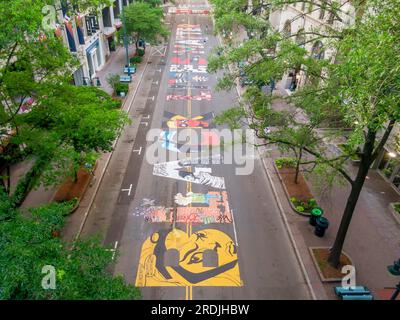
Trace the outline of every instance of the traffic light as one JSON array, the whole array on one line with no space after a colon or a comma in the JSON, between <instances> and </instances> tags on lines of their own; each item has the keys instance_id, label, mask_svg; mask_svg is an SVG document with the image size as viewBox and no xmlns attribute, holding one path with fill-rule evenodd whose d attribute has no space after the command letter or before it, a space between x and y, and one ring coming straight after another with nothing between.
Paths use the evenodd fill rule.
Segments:
<instances>
[{"instance_id":1,"label":"traffic light","mask_svg":"<svg viewBox=\"0 0 400 320\"><path fill-rule=\"evenodd\" d=\"M400 276L400 258L398 261L394 261L394 264L387 267L389 272L393 275L396 276Z\"/></svg>"}]
</instances>

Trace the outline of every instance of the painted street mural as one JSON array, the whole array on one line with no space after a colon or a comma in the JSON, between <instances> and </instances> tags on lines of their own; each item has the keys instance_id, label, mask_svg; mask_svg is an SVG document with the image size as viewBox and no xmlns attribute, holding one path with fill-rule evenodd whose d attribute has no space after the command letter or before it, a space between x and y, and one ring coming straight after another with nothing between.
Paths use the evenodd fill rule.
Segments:
<instances>
[{"instance_id":1,"label":"painted street mural","mask_svg":"<svg viewBox=\"0 0 400 320\"><path fill-rule=\"evenodd\" d=\"M139 287L150 286L242 286L241 282L238 261L237 248L231 238L221 231L214 229L205 229L194 232L189 235L181 229L176 228L171 230L165 229L155 232L144 242L141 253L135 285ZM214 260L216 265L210 266L207 260ZM212 259L207 259L209 255Z\"/></svg>"},{"instance_id":2,"label":"painted street mural","mask_svg":"<svg viewBox=\"0 0 400 320\"><path fill-rule=\"evenodd\" d=\"M194 166L190 163L185 164L181 159L177 161L173 161L160 163L154 165L153 172L154 175L173 179L178 180L190 182L195 184L199 184L219 189L225 189L225 182L224 178L212 175L212 169L208 167L200 167ZM188 166L192 170L188 171Z\"/></svg>"},{"instance_id":3,"label":"painted street mural","mask_svg":"<svg viewBox=\"0 0 400 320\"><path fill-rule=\"evenodd\" d=\"M171 223L175 222L182 223L208 224L215 223L232 223L232 217L228 201L228 197L226 191L220 192L197 193L189 192L185 196L179 193L175 196L175 203L180 205L174 208L169 208L162 206L155 205L155 200L143 199L139 207L136 208L133 214L138 217L142 216L146 222L166 222Z\"/></svg>"},{"instance_id":4,"label":"painted street mural","mask_svg":"<svg viewBox=\"0 0 400 320\"><path fill-rule=\"evenodd\" d=\"M182 73L186 72L197 73L201 73L206 74L207 72L207 66L202 65L198 65L197 68L194 65L190 64L186 65L182 65L172 64L170 67L170 72Z\"/></svg>"},{"instance_id":5,"label":"painted street mural","mask_svg":"<svg viewBox=\"0 0 400 320\"><path fill-rule=\"evenodd\" d=\"M198 95L181 95L175 94L167 95L166 99L167 101L176 100L174 101L183 100L191 100L200 101L204 100L209 101L211 100L211 95L210 91L203 91Z\"/></svg>"},{"instance_id":6,"label":"painted street mural","mask_svg":"<svg viewBox=\"0 0 400 320\"><path fill-rule=\"evenodd\" d=\"M214 113L212 112L190 118L184 117L184 116L164 111L164 117L170 119L163 123L163 127L173 128L177 129L178 128L202 128L204 129L213 127L210 122L214 117Z\"/></svg>"},{"instance_id":7,"label":"painted street mural","mask_svg":"<svg viewBox=\"0 0 400 320\"><path fill-rule=\"evenodd\" d=\"M211 101L212 94L207 83L209 80L205 48L208 39L203 34L203 25L179 24L176 31L168 75L168 88L162 125L163 130L159 137L159 142L163 148L175 153L187 153L187 159L158 163L153 166L153 176L185 182L186 191L175 194L172 207L162 206L156 199L146 198L134 209L133 216L142 217L147 224L160 224L160 229L154 232L144 241L141 250L135 284L139 287L150 286L185 286L188 292L194 286L242 286L238 261L238 248L236 236L234 242L228 234L216 229L219 224L227 224L232 226L234 221L224 177L213 174L212 164L221 164L221 156L201 157L202 148L220 147L219 135L211 129L215 127L212 123L214 112L192 114L192 105L194 111L200 101ZM179 114L169 112L168 108L176 101L187 101L187 113ZM208 9L168 8L172 13L208 14ZM197 140L179 136L183 129L189 130L190 134L197 134ZM192 185L199 185L213 189L205 192L193 192ZM192 230L193 225L201 230Z\"/></svg>"}]
</instances>

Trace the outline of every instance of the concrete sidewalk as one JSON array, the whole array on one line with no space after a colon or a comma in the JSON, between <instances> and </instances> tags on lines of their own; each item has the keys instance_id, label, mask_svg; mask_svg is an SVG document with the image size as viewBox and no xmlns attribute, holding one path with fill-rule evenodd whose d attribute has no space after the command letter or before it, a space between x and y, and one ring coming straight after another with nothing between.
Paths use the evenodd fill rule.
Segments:
<instances>
[{"instance_id":1,"label":"concrete sidewalk","mask_svg":"<svg viewBox=\"0 0 400 320\"><path fill-rule=\"evenodd\" d=\"M113 94L113 90L107 81L107 77L112 74L124 75L123 69L126 64L126 53L125 48L120 46L116 51L112 53L109 59L105 65L101 70L96 73L96 76L99 77L101 84L101 89L105 91L111 95ZM131 57L135 51L135 46L130 44L129 49L129 56ZM137 65L138 68L142 64L143 66L145 60L143 59L142 63ZM136 75L135 73L132 78L135 79Z\"/></svg>"}]
</instances>

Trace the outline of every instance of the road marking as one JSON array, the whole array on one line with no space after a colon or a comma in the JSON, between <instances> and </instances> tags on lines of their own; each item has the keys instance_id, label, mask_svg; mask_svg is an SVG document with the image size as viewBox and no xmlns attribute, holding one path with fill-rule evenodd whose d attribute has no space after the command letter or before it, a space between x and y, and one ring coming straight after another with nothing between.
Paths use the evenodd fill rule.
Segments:
<instances>
[{"instance_id":1,"label":"road marking","mask_svg":"<svg viewBox=\"0 0 400 320\"><path fill-rule=\"evenodd\" d=\"M142 147L140 147L140 148L135 150L135 149L131 151L133 152L137 152L139 156L140 154L141 156Z\"/></svg>"},{"instance_id":2,"label":"road marking","mask_svg":"<svg viewBox=\"0 0 400 320\"><path fill-rule=\"evenodd\" d=\"M128 196L132 195L131 194L132 189L132 185L131 183L129 189L121 189L122 192L124 192L128 191Z\"/></svg>"},{"instance_id":3,"label":"road marking","mask_svg":"<svg viewBox=\"0 0 400 320\"><path fill-rule=\"evenodd\" d=\"M148 122L146 122L142 121L141 124L145 125L147 127L148 126Z\"/></svg>"},{"instance_id":4,"label":"road marking","mask_svg":"<svg viewBox=\"0 0 400 320\"><path fill-rule=\"evenodd\" d=\"M153 47L152 49L153 49L151 53L152 56L165 56L166 52L167 46L168 43L165 44L165 45Z\"/></svg>"},{"instance_id":5,"label":"road marking","mask_svg":"<svg viewBox=\"0 0 400 320\"><path fill-rule=\"evenodd\" d=\"M159 84L158 79L156 82L152 82L152 84L158 85Z\"/></svg>"},{"instance_id":6,"label":"road marking","mask_svg":"<svg viewBox=\"0 0 400 320\"><path fill-rule=\"evenodd\" d=\"M239 246L237 238L237 234L235 222L233 211L233 209L231 209L231 213L233 226L235 241L235 244L238 248Z\"/></svg>"},{"instance_id":7,"label":"road marking","mask_svg":"<svg viewBox=\"0 0 400 320\"><path fill-rule=\"evenodd\" d=\"M142 119L150 119L150 115L146 115L148 116L143 116Z\"/></svg>"},{"instance_id":8,"label":"road marking","mask_svg":"<svg viewBox=\"0 0 400 320\"><path fill-rule=\"evenodd\" d=\"M148 97L149 100L150 98L153 102L155 98L155 96L151 96L153 97Z\"/></svg>"},{"instance_id":9,"label":"road marking","mask_svg":"<svg viewBox=\"0 0 400 320\"><path fill-rule=\"evenodd\" d=\"M162 72L162 71L161 67L160 69L154 71L158 72Z\"/></svg>"},{"instance_id":10,"label":"road marking","mask_svg":"<svg viewBox=\"0 0 400 320\"><path fill-rule=\"evenodd\" d=\"M112 249L107 249L105 250L113 252L112 256L112 260L114 260L117 249L118 243L118 241L115 241L114 248Z\"/></svg>"}]
</instances>

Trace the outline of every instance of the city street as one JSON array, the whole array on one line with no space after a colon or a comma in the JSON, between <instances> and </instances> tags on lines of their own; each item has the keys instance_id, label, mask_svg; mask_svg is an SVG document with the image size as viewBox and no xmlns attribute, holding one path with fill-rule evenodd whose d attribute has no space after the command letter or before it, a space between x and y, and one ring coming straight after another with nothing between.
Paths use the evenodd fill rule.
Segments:
<instances>
[{"instance_id":1,"label":"city street","mask_svg":"<svg viewBox=\"0 0 400 320\"><path fill-rule=\"evenodd\" d=\"M105 243L117 248L120 253L114 270L115 274L122 274L127 281L141 288L144 299L224 299L311 299L310 292L286 230L269 182L257 153L247 159L254 162L254 169L250 175L236 175L235 164L223 164L196 165L195 161L202 155L195 152L188 153L186 166L172 161L167 163L151 164L146 160L146 152L152 143L145 140L150 129L163 129L158 146L174 153L186 153L180 142L175 139L181 129L189 127L195 137L199 136L201 146L219 147L220 138L206 130L213 128L213 118L222 111L237 104L237 92L215 92L217 77L207 73L207 57L211 50L219 44L212 32L212 21L206 1L190 1L190 7L183 1L178 1L175 8L170 7L166 19L171 35L166 46L152 47L144 76L129 112L134 123L127 127L118 142L82 231L81 237L100 233L105 239Z\"/></svg>"}]
</instances>

